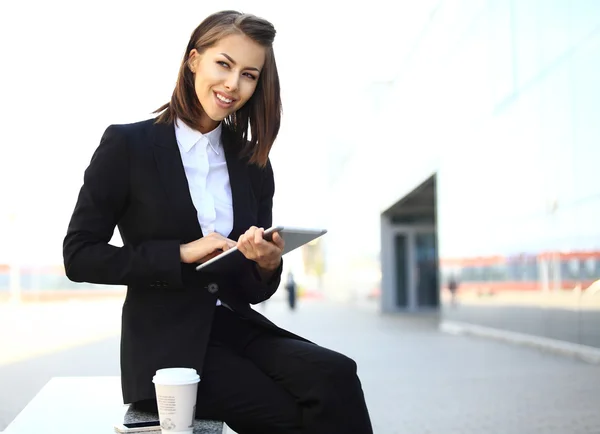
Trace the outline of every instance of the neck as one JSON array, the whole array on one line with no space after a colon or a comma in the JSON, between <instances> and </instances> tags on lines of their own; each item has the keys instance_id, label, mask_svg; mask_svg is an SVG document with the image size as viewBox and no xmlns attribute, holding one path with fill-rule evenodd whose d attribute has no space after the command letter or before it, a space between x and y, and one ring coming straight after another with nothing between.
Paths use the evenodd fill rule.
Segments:
<instances>
[{"instance_id":1,"label":"neck","mask_svg":"<svg viewBox=\"0 0 600 434\"><path fill-rule=\"evenodd\" d=\"M217 128L220 123L219 121L214 121L204 114L200 120L200 121L197 126L198 130L199 131L203 134L205 134Z\"/></svg>"}]
</instances>

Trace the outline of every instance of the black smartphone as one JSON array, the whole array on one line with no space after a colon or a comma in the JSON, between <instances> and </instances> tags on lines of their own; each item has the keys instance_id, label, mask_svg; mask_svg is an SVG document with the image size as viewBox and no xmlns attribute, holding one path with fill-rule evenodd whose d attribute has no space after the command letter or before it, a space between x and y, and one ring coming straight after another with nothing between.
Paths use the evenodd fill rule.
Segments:
<instances>
[{"instance_id":1,"label":"black smartphone","mask_svg":"<svg viewBox=\"0 0 600 434\"><path fill-rule=\"evenodd\" d=\"M153 421L139 422L134 422L126 423L115 425L115 431L118 433L130 433L159 432L160 430L160 423L157 419Z\"/></svg>"}]
</instances>

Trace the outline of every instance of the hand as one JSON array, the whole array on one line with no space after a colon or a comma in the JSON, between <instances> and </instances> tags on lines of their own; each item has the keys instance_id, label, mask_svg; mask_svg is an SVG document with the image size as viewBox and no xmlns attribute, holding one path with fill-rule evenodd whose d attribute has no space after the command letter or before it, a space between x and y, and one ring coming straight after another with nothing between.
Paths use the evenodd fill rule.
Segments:
<instances>
[{"instance_id":1,"label":"hand","mask_svg":"<svg viewBox=\"0 0 600 434\"><path fill-rule=\"evenodd\" d=\"M272 237L272 241L268 241L264 239L264 228L259 228L252 226L243 234L239 238L237 245L238 249L243 253L245 257L256 262L261 269L265 271L273 271L279 267L285 243L279 233L274 233Z\"/></svg>"},{"instance_id":2,"label":"hand","mask_svg":"<svg viewBox=\"0 0 600 434\"><path fill-rule=\"evenodd\" d=\"M191 263L204 262L233 247L236 245L235 241L229 239L215 232L213 232L197 240L180 246L180 258L183 263Z\"/></svg>"}]
</instances>

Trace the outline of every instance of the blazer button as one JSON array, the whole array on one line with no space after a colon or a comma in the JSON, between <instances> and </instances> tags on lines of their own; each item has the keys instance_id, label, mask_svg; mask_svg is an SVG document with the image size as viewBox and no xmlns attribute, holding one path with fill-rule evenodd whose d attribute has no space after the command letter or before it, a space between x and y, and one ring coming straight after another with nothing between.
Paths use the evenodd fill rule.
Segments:
<instances>
[{"instance_id":1,"label":"blazer button","mask_svg":"<svg viewBox=\"0 0 600 434\"><path fill-rule=\"evenodd\" d=\"M215 283L210 283L207 287L207 289L209 293L213 294L217 293L219 288L217 284Z\"/></svg>"}]
</instances>

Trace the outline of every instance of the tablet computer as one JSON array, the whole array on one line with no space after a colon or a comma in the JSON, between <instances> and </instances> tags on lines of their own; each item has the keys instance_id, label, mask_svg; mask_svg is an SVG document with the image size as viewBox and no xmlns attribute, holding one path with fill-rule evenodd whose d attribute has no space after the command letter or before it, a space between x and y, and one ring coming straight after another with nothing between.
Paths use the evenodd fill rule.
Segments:
<instances>
[{"instance_id":1,"label":"tablet computer","mask_svg":"<svg viewBox=\"0 0 600 434\"><path fill-rule=\"evenodd\" d=\"M284 255L318 238L326 233L327 229L314 229L283 226L274 226L264 231L264 239L271 240L274 233L277 232L281 235L285 242L283 253ZM234 247L195 267L197 271L222 272L237 266L240 261L247 260L237 248L238 247Z\"/></svg>"}]
</instances>

